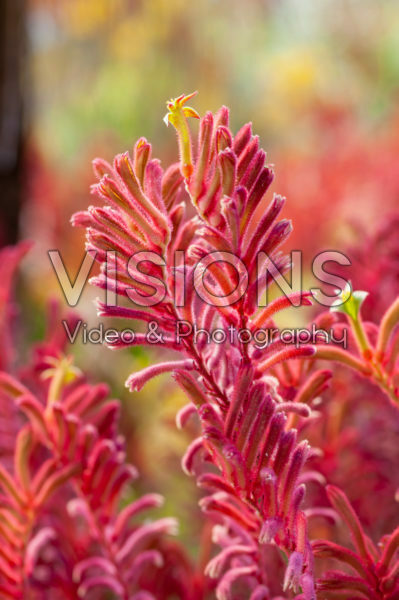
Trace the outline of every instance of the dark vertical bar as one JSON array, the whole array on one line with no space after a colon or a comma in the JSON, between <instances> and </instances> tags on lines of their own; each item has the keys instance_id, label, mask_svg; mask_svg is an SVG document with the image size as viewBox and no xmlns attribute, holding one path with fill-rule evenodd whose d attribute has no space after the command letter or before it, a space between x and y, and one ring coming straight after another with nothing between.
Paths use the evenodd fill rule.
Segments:
<instances>
[{"instance_id":1,"label":"dark vertical bar","mask_svg":"<svg viewBox=\"0 0 399 600\"><path fill-rule=\"evenodd\" d=\"M14 243L18 236L18 220L21 203L22 139L22 99L23 61L25 49L24 0L0 0L0 245Z\"/></svg>"}]
</instances>

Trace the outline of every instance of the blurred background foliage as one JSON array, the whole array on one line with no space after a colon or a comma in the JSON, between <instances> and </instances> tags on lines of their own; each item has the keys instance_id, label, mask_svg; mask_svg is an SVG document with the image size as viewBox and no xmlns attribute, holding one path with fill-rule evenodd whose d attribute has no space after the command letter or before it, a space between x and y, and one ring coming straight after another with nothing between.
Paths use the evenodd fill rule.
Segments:
<instances>
[{"instance_id":1,"label":"blurred background foliage","mask_svg":"<svg viewBox=\"0 0 399 600\"><path fill-rule=\"evenodd\" d=\"M27 50L25 72L25 113L26 127L23 206L20 221L20 236L37 242L26 262L20 293L29 335L36 339L44 329L43 310L51 292L64 303L47 255L48 248L59 248L69 271L73 274L83 258L84 244L83 236L68 225L71 213L90 204L91 160L96 155L111 160L114 154L131 148L138 137L143 135L153 143L154 153L165 165L176 156L174 133L162 123L167 98L199 89L194 105L201 115L224 104L230 107L233 131L250 119L277 171L273 191L288 195L286 215L292 217L295 229L290 247L302 249L308 262L317 250L337 248L344 251L355 239L371 234L380 220L398 207L399 189L399 3L395 0L200 0L193 2L180 0L26 0ZM183 517L183 535L190 539L198 538L194 484L177 468L188 439L174 428L175 411L185 400L169 378L159 378L138 394L128 394L122 385L129 372L153 361L153 353L142 350L118 353L79 343L73 348L80 365L92 373L93 379L109 381L115 394L123 399L124 425L130 455L143 474L143 487L166 494L168 501L165 511ZM97 322L91 300L99 293L87 287L77 309L90 326Z\"/></svg>"}]
</instances>

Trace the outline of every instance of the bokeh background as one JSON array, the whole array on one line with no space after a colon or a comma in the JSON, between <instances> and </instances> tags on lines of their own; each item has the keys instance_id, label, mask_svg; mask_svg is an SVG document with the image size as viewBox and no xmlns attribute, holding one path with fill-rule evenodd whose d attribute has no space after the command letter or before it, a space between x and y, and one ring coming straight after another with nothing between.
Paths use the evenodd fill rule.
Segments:
<instances>
[{"instance_id":1,"label":"bokeh background","mask_svg":"<svg viewBox=\"0 0 399 600\"><path fill-rule=\"evenodd\" d=\"M137 137L145 136L153 143L154 153L165 165L176 156L174 133L162 122L166 99L195 90L200 91L193 104L200 114L225 104L231 108L232 130L251 120L271 163L275 164L276 178L272 190L288 197L285 215L293 219L295 230L288 247L303 250L308 272L312 256L322 249L336 249L349 253L354 245L363 244L362 265L366 273L378 250L383 270L385 244L398 234L398 228L382 233L377 251L370 241L379 229L398 222L399 194L399 2L393 0L181 0L7 0L1 4L2 35L0 165L1 205L0 244L24 238L36 242L24 263L19 285L23 329L19 338L39 339L45 328L45 309L51 295L65 304L46 252L57 247L72 275L83 258L84 242L82 232L73 230L68 222L72 213L90 205L91 159L98 155L110 160L115 153L131 149ZM79 365L90 373L93 380L109 382L114 393L123 400L123 428L127 437L130 456L142 473L141 489L162 492L168 500L164 512L180 516L186 540L199 539L200 519L191 518L196 509L194 484L180 473L179 462L189 438L174 428L174 415L185 399L167 376L151 383L139 394L128 394L122 384L130 372L150 363L155 354L139 349L115 354L106 349L76 343L72 350ZM91 326L97 322L91 300L99 293L86 288L77 310ZM398 268L393 276L398 287ZM385 306L382 291L380 310Z\"/></svg>"}]
</instances>

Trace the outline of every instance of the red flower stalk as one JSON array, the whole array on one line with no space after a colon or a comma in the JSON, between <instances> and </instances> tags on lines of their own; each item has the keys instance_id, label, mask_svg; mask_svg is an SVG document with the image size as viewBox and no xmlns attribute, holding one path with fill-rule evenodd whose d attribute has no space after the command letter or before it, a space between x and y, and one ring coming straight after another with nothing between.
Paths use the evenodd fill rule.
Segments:
<instances>
[{"instance_id":1,"label":"red flower stalk","mask_svg":"<svg viewBox=\"0 0 399 600\"><path fill-rule=\"evenodd\" d=\"M197 410L202 429L201 437L191 445L183 462L185 471L196 472L197 455L201 454L219 470L218 475L202 471L199 480L201 485L216 491L201 501L202 509L224 523L227 539L233 538L236 550L226 549L216 571L210 566L209 573L226 571L218 586L219 598L233 597L237 581L243 579L255 597L269 597L267 568L262 565L265 544L274 543L288 558L288 567L282 587L303 593L306 599L314 598L312 555L308 539L306 516L301 507L305 489L299 480L307 454L307 443L297 441L297 432L289 429L286 413L292 412L302 419L311 413L306 406L282 401L277 392L277 382L267 374L273 366L288 359L312 356L316 350L312 346L288 347L273 343L263 351L235 337L223 344L199 342L194 331L201 329L206 332L215 327L239 327L253 334L261 324L269 326L275 313L290 304L286 299L275 301L253 317L259 296L272 280L272 266L284 273L290 263L278 250L289 234L292 225L285 220L276 222L284 201L277 195L268 206L264 196L274 176L248 124L234 136L228 128L228 110L224 107L215 115L208 113L201 119L197 154L194 159L187 117L198 115L184 104L190 97L181 97L168 103L169 113L166 118L177 129L181 161L163 173L158 161L150 160L151 147L143 138L136 145L132 159L127 153L116 157L112 166L97 158L93 167L100 182L93 187L93 193L105 202L105 206L74 215L73 224L87 227L87 250L95 252L103 273L93 283L146 308L99 304L100 315L136 319L150 324L155 321L160 345L184 353L185 360L165 362L129 376L127 386L139 390L149 377L171 370ZM138 334L131 342L119 339L112 346L154 342L148 335ZM292 296L291 302L309 304L309 293ZM132 271L136 260L131 256L144 251L142 268ZM184 194L190 198L196 212L194 217L184 201ZM109 268L106 252L113 252L114 266ZM184 422L191 411L190 407L180 416ZM239 290L228 303L224 300L232 295L232 288ZM212 261L200 263L211 255Z\"/></svg>"}]
</instances>

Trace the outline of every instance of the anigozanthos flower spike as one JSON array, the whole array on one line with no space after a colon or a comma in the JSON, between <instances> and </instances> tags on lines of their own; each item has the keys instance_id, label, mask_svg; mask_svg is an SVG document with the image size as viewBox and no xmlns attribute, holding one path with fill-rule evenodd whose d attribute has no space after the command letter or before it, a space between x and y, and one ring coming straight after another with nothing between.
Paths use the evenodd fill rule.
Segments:
<instances>
[{"instance_id":1,"label":"anigozanthos flower spike","mask_svg":"<svg viewBox=\"0 0 399 600\"><path fill-rule=\"evenodd\" d=\"M181 172L185 179L189 179L193 171L191 141L191 137L189 128L187 122L188 117L200 118L199 114L192 107L185 106L186 102L196 95L196 91L186 96L184 94L167 102L167 107L169 112L164 116L164 121L168 127L169 122L174 126L177 132L181 164Z\"/></svg>"},{"instance_id":2,"label":"anigozanthos flower spike","mask_svg":"<svg viewBox=\"0 0 399 600\"><path fill-rule=\"evenodd\" d=\"M169 101L165 124L173 123L178 135L181 162L173 164L164 172L156 159L150 160L151 147L144 139L136 143L133 160L123 154L116 157L113 167L98 158L94 164L99 183L91 189L103 204L75 215L73 223L87 228L87 250L95 252L102 271L92 282L101 289L114 291L124 304L98 302L98 316L139 320L147 330L126 339L124 330L107 343L113 348L153 344L180 353L181 357L153 364L131 375L126 383L130 390L139 390L155 376L171 371L190 402L178 413L177 422L180 428L196 413L198 434L181 460L184 472L195 476L199 485L207 490L200 503L206 518L218 520L211 537L220 548L206 568L206 575L215 578L215 596L220 600L237 598L237 579L246 599L270 599L269 586L286 590L285 599L316 600L316 589L329 599L341 588L348 599L359 592L372 599L393 599L397 591L399 529L385 542L380 555L361 534L357 517L339 492L330 492L333 507L360 545L353 553L326 540L315 546L322 558L335 558L358 571L358 577L335 571L315 581L309 519L316 515L330 516L326 509L304 504L307 481L323 482L324 474L316 472L306 462L319 456L302 437L308 423L324 410L321 396L332 374L330 369L313 370L313 359L339 362L376 382L398 407L398 337L399 299L386 311L375 348L376 326L362 320L362 308L365 292L353 290L351 285L337 292L335 306L349 319L352 332L349 350L337 346L338 338L322 340L313 328L315 345L310 345L301 337L291 344L280 336L262 337L278 312L292 305L310 304L311 292L279 296L258 312L258 301L272 281L267 269L271 259L280 275L290 271L290 261L280 249L290 233L291 222L280 217L285 200L276 194L268 205L265 197L274 173L249 123L234 135L229 128L229 110L224 106L216 113L207 112L199 123L198 152L191 154L191 139L187 118L198 114L186 105L193 94ZM141 532L130 538L119 524L116 532L124 547L118 551L128 564L135 564L136 543ZM94 462L106 471L104 477L95 473L96 499L100 485L108 489L108 447ZM137 269L134 279L128 268L131 257L136 251L147 255L145 272ZM344 327L343 320L324 315L316 325L324 330ZM239 300L224 302L234 290L241 289L243 265L248 276L248 288ZM345 403L350 403L352 387L344 374L339 390ZM58 423L60 402L54 402L49 419L54 428ZM85 598L87 582L98 583L85 562L87 576L80 588ZM106 251L117 253L117 264L108 269ZM120 573L118 561L107 571L107 579ZM229 265L224 267L199 261L208 257ZM291 359L306 360L306 366L294 367ZM133 514L128 510L120 520L125 524ZM320 445L322 433L315 431L315 442ZM239 258L239 268L226 258ZM165 583L156 575L153 579L163 588ZM228 341L224 332L236 332ZM192 597L183 591L175 597ZM283 559L287 564L282 578ZM189 198L193 206L185 210Z\"/></svg>"}]
</instances>

